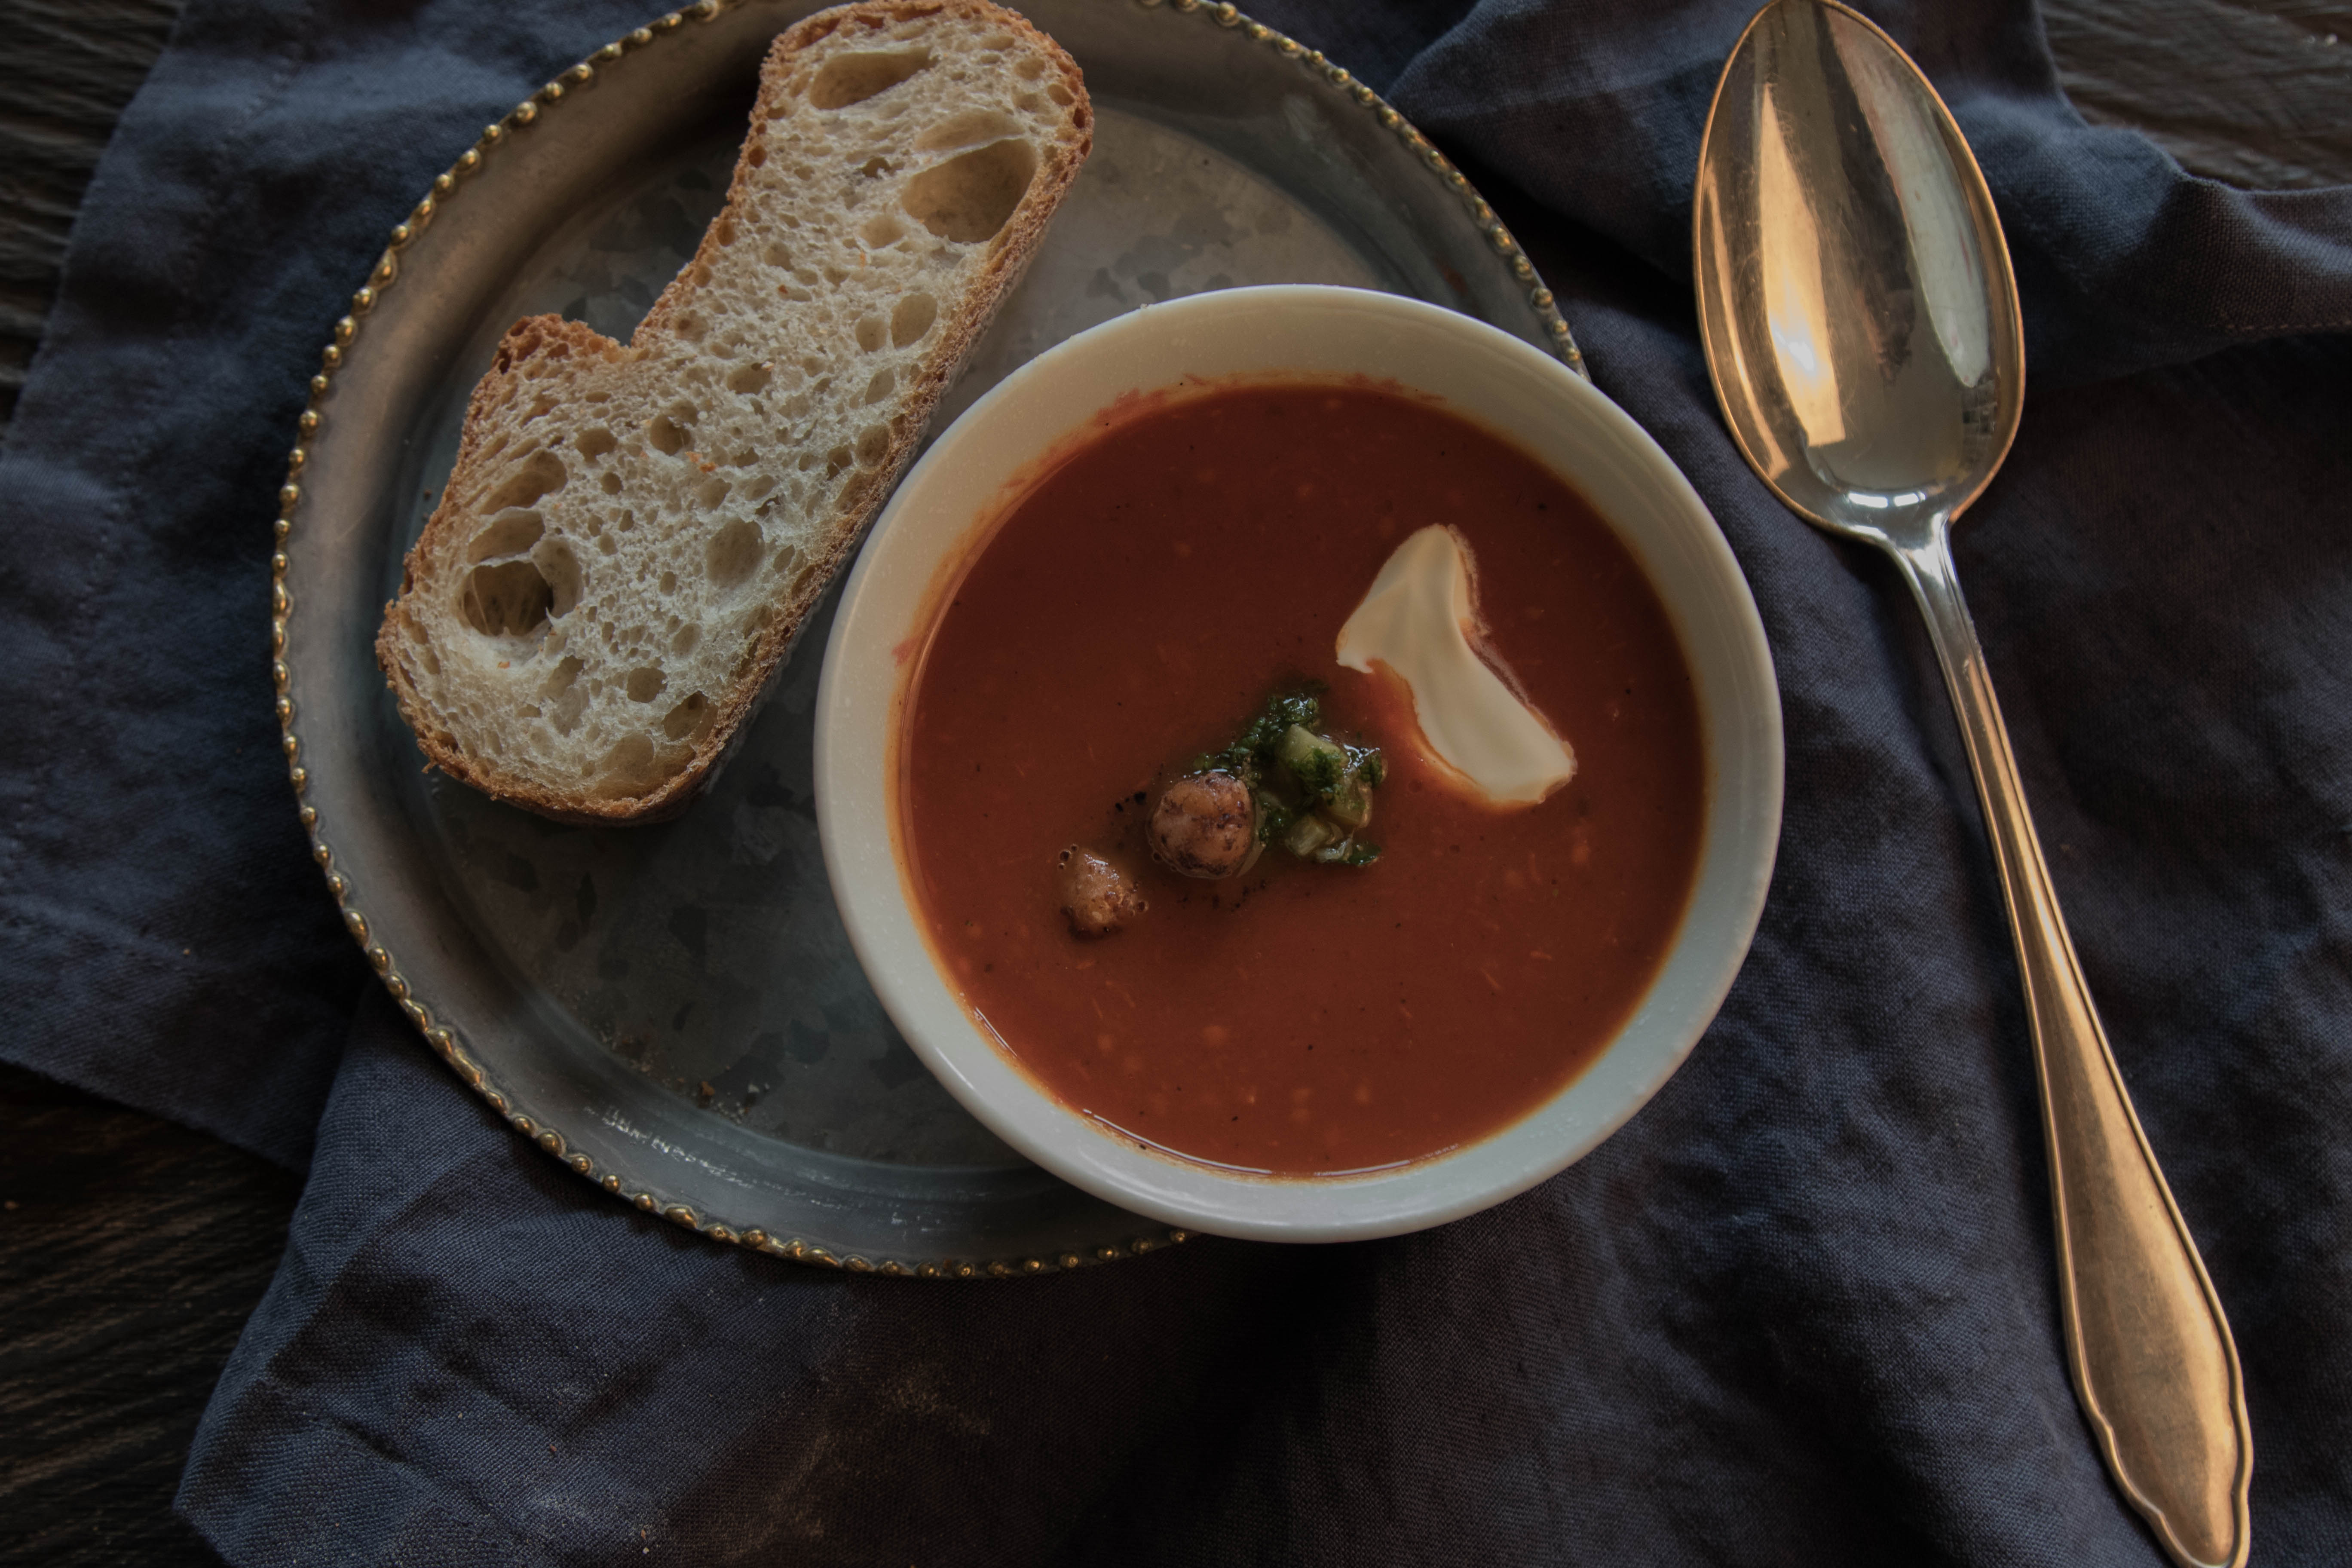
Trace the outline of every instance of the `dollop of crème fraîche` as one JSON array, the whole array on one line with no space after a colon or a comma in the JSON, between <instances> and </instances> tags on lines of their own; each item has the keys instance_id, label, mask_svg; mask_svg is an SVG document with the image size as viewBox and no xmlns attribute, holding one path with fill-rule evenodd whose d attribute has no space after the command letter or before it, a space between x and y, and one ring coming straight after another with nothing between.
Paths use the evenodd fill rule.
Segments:
<instances>
[{"instance_id":1,"label":"dollop of cr\u00e8me fra\u00eeche","mask_svg":"<svg viewBox=\"0 0 2352 1568\"><path fill-rule=\"evenodd\" d=\"M1335 654L1341 667L1367 673L1382 665L1404 682L1411 693L1414 717L1430 751L1473 792L1496 805L1535 805L1569 782L1577 769L1573 752L1481 647L1484 641L1476 611L1474 565L1465 542L1449 528L1433 525L1417 530L1392 552L1337 637Z\"/></svg>"}]
</instances>

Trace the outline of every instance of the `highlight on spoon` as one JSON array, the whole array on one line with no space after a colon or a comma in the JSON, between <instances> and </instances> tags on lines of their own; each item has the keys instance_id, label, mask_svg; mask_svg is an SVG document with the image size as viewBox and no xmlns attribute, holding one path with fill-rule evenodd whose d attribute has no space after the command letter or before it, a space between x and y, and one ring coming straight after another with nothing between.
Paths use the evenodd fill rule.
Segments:
<instances>
[{"instance_id":1,"label":"highlight on spoon","mask_svg":"<svg viewBox=\"0 0 2352 1568\"><path fill-rule=\"evenodd\" d=\"M1954 516L1973 500L2004 458L2021 409L2024 359L2007 250L1983 176L1939 96L1898 47L1867 19L1831 0L1776 0L1751 21L1727 63L1707 122L1694 208L1694 257L1701 329L1720 402L1742 454L1785 501L1819 522L1872 531L1895 514L1925 510Z\"/></svg>"}]
</instances>

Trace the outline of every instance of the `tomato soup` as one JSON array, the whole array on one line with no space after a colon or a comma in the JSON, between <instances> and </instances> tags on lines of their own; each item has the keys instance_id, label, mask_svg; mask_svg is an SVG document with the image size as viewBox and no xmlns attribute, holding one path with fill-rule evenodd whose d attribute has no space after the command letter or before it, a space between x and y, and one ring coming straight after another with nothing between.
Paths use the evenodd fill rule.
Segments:
<instances>
[{"instance_id":1,"label":"tomato soup","mask_svg":"<svg viewBox=\"0 0 2352 1568\"><path fill-rule=\"evenodd\" d=\"M1692 678L1661 602L1623 545L1576 491L1528 455L1456 416L1400 393L1355 384L1233 386L1114 412L1010 508L943 597L908 685L897 763L901 861L943 974L1013 1059L1055 1097L1145 1144L1190 1159L1291 1176L1360 1171L1422 1159L1496 1131L1551 1098L1596 1057L1636 1007L1672 943L1691 894L1703 834L1706 774ZM1382 666L1368 676L1339 666L1333 639L1401 540L1431 523L1451 526L1471 552L1488 648L1576 756L1574 778L1538 805L1497 809L1465 793L1423 747L1408 689ZM1268 850L1240 878L1198 881L1155 865L1144 843L1148 800L1193 756L1223 745L1276 691L1319 685L1324 730L1383 752L1370 865L1318 865ZM1056 904L1056 858L1078 844L1129 867L1150 909L1108 937L1076 935Z\"/></svg>"}]
</instances>

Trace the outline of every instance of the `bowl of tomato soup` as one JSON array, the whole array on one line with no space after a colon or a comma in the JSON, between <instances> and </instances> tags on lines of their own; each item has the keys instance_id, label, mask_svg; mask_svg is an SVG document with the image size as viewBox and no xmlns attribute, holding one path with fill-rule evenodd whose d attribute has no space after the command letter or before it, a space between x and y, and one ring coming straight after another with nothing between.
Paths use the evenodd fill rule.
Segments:
<instances>
[{"instance_id":1,"label":"bowl of tomato soup","mask_svg":"<svg viewBox=\"0 0 2352 1568\"><path fill-rule=\"evenodd\" d=\"M895 1024L950 1092L1016 1150L1068 1182L1150 1217L1221 1235L1307 1241L1390 1235L1455 1218L1519 1192L1581 1156L1640 1108L1687 1055L1718 1008L1753 936L1778 843L1783 754L1772 663L1741 571L1697 496L1654 442L1605 396L1540 349L1447 310L1370 291L1300 287L1232 290L1144 309L1067 341L1005 380L946 431L897 491L850 575L826 650L816 735L817 811L828 869L853 945Z\"/></svg>"}]
</instances>

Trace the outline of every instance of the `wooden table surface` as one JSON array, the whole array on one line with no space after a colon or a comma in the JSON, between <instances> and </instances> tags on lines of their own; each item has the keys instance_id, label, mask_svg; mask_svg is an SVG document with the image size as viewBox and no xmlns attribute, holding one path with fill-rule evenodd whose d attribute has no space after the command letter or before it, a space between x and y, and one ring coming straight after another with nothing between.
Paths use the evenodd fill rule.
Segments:
<instances>
[{"instance_id":1,"label":"wooden table surface","mask_svg":"<svg viewBox=\"0 0 2352 1568\"><path fill-rule=\"evenodd\" d=\"M295 1175L204 1135L110 1104L20 1070L0 1066L0 1564L213 1564L211 1551L168 1510L188 1445L217 1373L273 1273L301 1183ZM2192 171L2246 186L2307 186L2352 181L2352 0L2044 0L2046 27L2068 91L2088 119L2145 129ZM177 0L0 0L0 36L10 42L0 73L0 432L12 414L56 289L73 213L116 119L167 40Z\"/></svg>"}]
</instances>

